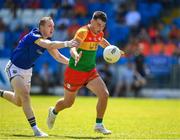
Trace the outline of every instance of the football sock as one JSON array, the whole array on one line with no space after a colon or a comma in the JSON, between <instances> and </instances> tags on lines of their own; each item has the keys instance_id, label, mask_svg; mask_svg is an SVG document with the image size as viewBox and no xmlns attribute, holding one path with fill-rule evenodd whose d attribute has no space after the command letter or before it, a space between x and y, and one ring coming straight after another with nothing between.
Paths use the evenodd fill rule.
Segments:
<instances>
[{"instance_id":1,"label":"football sock","mask_svg":"<svg viewBox=\"0 0 180 140\"><path fill-rule=\"evenodd\" d=\"M0 97L3 97L4 91L5 90L0 90Z\"/></svg>"},{"instance_id":2,"label":"football sock","mask_svg":"<svg viewBox=\"0 0 180 140\"><path fill-rule=\"evenodd\" d=\"M32 127L33 131L35 132L39 131L39 127L38 129L37 125L36 125Z\"/></svg>"},{"instance_id":3,"label":"football sock","mask_svg":"<svg viewBox=\"0 0 180 140\"><path fill-rule=\"evenodd\" d=\"M98 124L102 124L103 119L101 118L96 118L96 122L97 126Z\"/></svg>"},{"instance_id":4,"label":"football sock","mask_svg":"<svg viewBox=\"0 0 180 140\"><path fill-rule=\"evenodd\" d=\"M35 117L31 117L33 118L28 119L28 121L31 127L32 127L36 126L36 122Z\"/></svg>"},{"instance_id":5,"label":"football sock","mask_svg":"<svg viewBox=\"0 0 180 140\"><path fill-rule=\"evenodd\" d=\"M55 107L52 111L54 115L57 115L59 113L55 111Z\"/></svg>"}]
</instances>

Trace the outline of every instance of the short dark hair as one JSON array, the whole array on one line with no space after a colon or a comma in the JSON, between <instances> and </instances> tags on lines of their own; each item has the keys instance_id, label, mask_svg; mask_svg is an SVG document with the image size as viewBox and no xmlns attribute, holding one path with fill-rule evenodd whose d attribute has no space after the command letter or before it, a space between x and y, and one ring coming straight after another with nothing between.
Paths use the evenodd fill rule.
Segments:
<instances>
[{"instance_id":1,"label":"short dark hair","mask_svg":"<svg viewBox=\"0 0 180 140\"><path fill-rule=\"evenodd\" d=\"M48 16L46 17L42 17L40 20L38 25L40 29L40 26L42 26L48 21L52 20L52 17Z\"/></svg>"},{"instance_id":2,"label":"short dark hair","mask_svg":"<svg viewBox=\"0 0 180 140\"><path fill-rule=\"evenodd\" d=\"M107 20L107 16L105 12L101 11L95 11L93 15L92 19L96 19L94 20L99 19L100 19L104 22L108 21Z\"/></svg>"}]
</instances>

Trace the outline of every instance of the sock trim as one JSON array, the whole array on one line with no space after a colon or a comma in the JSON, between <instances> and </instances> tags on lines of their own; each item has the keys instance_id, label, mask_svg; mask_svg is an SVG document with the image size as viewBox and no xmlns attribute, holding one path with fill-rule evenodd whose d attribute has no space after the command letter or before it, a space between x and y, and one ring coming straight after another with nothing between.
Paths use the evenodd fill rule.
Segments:
<instances>
[{"instance_id":1,"label":"sock trim","mask_svg":"<svg viewBox=\"0 0 180 140\"><path fill-rule=\"evenodd\" d=\"M52 111L54 115L57 115L59 113L55 111L55 110L54 108Z\"/></svg>"},{"instance_id":2,"label":"sock trim","mask_svg":"<svg viewBox=\"0 0 180 140\"><path fill-rule=\"evenodd\" d=\"M103 119L101 118L96 118L96 123L102 123Z\"/></svg>"},{"instance_id":3,"label":"sock trim","mask_svg":"<svg viewBox=\"0 0 180 140\"><path fill-rule=\"evenodd\" d=\"M36 124L36 122L35 117L31 117L33 118L28 119L28 121L31 127L35 126Z\"/></svg>"}]
</instances>

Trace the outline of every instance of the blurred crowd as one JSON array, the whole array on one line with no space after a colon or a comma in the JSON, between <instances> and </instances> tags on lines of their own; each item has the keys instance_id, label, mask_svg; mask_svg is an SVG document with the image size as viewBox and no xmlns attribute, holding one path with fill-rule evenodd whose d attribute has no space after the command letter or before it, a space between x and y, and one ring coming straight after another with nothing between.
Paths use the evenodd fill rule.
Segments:
<instances>
[{"instance_id":1,"label":"blurred crowd","mask_svg":"<svg viewBox=\"0 0 180 140\"><path fill-rule=\"evenodd\" d=\"M53 38L55 40L70 40L78 28L88 23L92 15L95 10L101 10L107 13L108 18L107 27L105 30L105 36L110 43L117 46L126 53L116 64L110 65L105 62L102 57L103 50L100 47L97 53L97 67L100 74L109 88L111 96L141 96L140 91L142 87L161 88L180 88L180 78L177 76L180 75L180 6L180 0L95 0L30 0L0 0L0 58L9 58L11 52L16 46L19 40L33 28L37 26L38 20L43 16L52 16L55 22L55 32ZM59 85L62 86L63 82L63 71L65 66L56 62L51 57L48 53L45 53L46 57L39 59L36 66L34 68L35 75L32 80L32 84L42 86L42 93L48 93L48 88ZM69 49L62 49L61 52L65 55L69 57ZM82 89L82 94L88 95L89 93L86 89Z\"/></svg>"}]
</instances>

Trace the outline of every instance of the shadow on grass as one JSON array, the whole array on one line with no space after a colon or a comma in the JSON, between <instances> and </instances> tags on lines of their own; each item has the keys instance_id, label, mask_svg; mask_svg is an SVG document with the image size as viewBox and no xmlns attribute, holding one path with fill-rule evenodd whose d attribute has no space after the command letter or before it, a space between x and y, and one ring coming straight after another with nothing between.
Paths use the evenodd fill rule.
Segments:
<instances>
[{"instance_id":1,"label":"shadow on grass","mask_svg":"<svg viewBox=\"0 0 180 140\"><path fill-rule=\"evenodd\" d=\"M94 136L66 136L54 135L50 135L57 138L66 139L71 139L69 138L74 139L103 139L107 137L97 136L92 137ZM51 136L51 138L52 138L52 137Z\"/></svg>"},{"instance_id":2,"label":"shadow on grass","mask_svg":"<svg viewBox=\"0 0 180 140\"><path fill-rule=\"evenodd\" d=\"M27 138L34 137L33 135L28 135L16 134L11 135L17 137Z\"/></svg>"},{"instance_id":3,"label":"shadow on grass","mask_svg":"<svg viewBox=\"0 0 180 140\"><path fill-rule=\"evenodd\" d=\"M45 138L56 139L85 139L83 140L88 139L94 140L93 139L95 140L98 139L105 139L108 137L102 136L70 136L56 135L49 135L49 137L45 137ZM10 136L11 137L12 136L13 140L14 139L18 139L18 138L21 139L26 139L37 138L32 135L18 134L13 134L11 135L5 135L6 136ZM15 138L13 138L13 137L17 137Z\"/></svg>"},{"instance_id":4,"label":"shadow on grass","mask_svg":"<svg viewBox=\"0 0 180 140\"><path fill-rule=\"evenodd\" d=\"M83 136L85 137L81 136L64 136L68 138L79 139L102 139L106 137L93 137Z\"/></svg>"}]
</instances>

